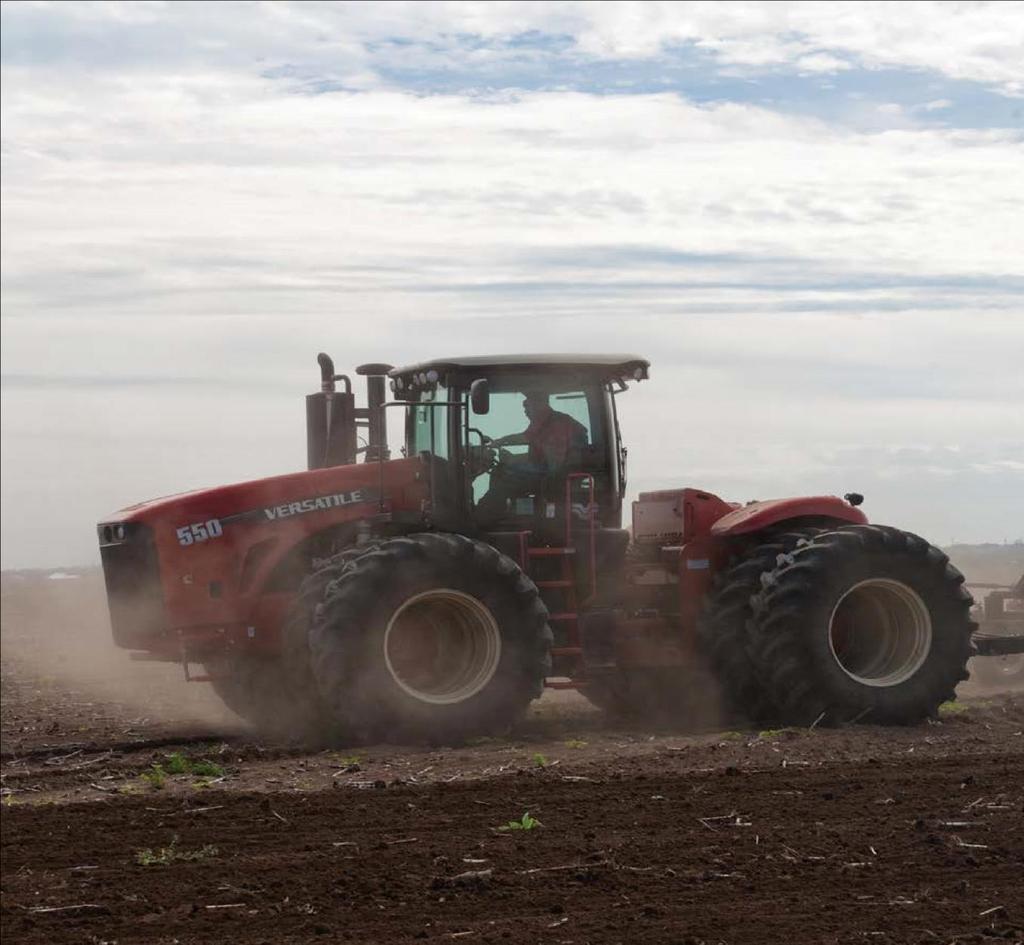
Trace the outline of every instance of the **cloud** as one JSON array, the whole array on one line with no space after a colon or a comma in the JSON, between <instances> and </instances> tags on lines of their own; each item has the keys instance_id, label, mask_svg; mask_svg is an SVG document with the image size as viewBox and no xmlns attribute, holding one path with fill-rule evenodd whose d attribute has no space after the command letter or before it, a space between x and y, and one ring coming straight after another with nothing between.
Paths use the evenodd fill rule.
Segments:
<instances>
[{"instance_id":1,"label":"cloud","mask_svg":"<svg viewBox=\"0 0 1024 945\"><path fill-rule=\"evenodd\" d=\"M92 69L182 70L212 63L228 68L264 63L267 69L283 69L365 87L374 82L374 63L398 56L421 71L469 62L484 70L521 61L568 55L586 61L670 59L687 46L703 50L720 66L743 69L784 68L825 73L855 66L868 69L905 67L985 84L1015 96L1024 91L1024 4L1016 0L993 3L882 3L776 2L728 4L657 2L497 2L481 3L397 2L384 3L194 4L77 3L4 5L4 57L9 63L53 66L72 63Z\"/></svg>"},{"instance_id":2,"label":"cloud","mask_svg":"<svg viewBox=\"0 0 1024 945\"><path fill-rule=\"evenodd\" d=\"M827 53L809 53L798 58L795 63L800 72L821 73L832 73L849 70L853 67L849 61Z\"/></svg>"},{"instance_id":3,"label":"cloud","mask_svg":"<svg viewBox=\"0 0 1024 945\"><path fill-rule=\"evenodd\" d=\"M107 78L62 88L56 79L9 90L5 104L4 214L5 312L16 316L29 303L37 314L66 307L167 311L188 301L191 310L217 312L238 304L237 286L251 287L259 311L289 298L371 285L379 281L443 284L471 252L474 281L499 281L514 269L508 253L541 245L552 251L608 243L827 261L836 274L849 267L901 274L1009 275L1018 271L1022 194L1008 182L1022 150L1014 132L914 129L867 136L746 104L695 105L668 94L597 96L574 93L524 93L499 101L378 91L295 98L256 78L208 76L205 80L164 78L128 88Z\"/></svg>"},{"instance_id":4,"label":"cloud","mask_svg":"<svg viewBox=\"0 0 1024 945\"><path fill-rule=\"evenodd\" d=\"M622 399L636 489L688 481L736 498L875 486L871 513L940 537L1003 537L1019 487L1024 319L1022 136L1012 119L1016 59L1007 55L1020 5L505 4L33 5L3 5L2 308L4 563L66 564L94 557L92 523L118 506L149 495L295 469L303 461L302 394L316 385L315 352L329 349L339 365L484 351L637 349L654 360L654 379ZM928 459L916 466L900 451L912 448Z\"/></svg>"}]
</instances>

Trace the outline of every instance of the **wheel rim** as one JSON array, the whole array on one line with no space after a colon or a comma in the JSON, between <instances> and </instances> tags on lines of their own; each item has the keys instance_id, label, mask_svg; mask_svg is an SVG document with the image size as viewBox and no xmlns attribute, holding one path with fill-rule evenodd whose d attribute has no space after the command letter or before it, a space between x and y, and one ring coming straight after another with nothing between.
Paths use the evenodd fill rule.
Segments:
<instances>
[{"instance_id":1,"label":"wheel rim","mask_svg":"<svg viewBox=\"0 0 1024 945\"><path fill-rule=\"evenodd\" d=\"M832 612L829 628L829 643L833 657L846 674L856 681L867 686L886 687L897 685L913 676L925 661L931 649L932 629L930 614L920 595L908 586L895 580L878 578L863 581L850 588L839 600Z\"/></svg>"},{"instance_id":2,"label":"wheel rim","mask_svg":"<svg viewBox=\"0 0 1024 945\"><path fill-rule=\"evenodd\" d=\"M478 599L460 591L449 589L435 589L418 594L405 601L393 614L387 626L384 639L385 662L392 679L405 693L422 702L437 705L452 704L464 701L479 693L495 675L501 654L501 638L497 623L489 609Z\"/></svg>"}]
</instances>

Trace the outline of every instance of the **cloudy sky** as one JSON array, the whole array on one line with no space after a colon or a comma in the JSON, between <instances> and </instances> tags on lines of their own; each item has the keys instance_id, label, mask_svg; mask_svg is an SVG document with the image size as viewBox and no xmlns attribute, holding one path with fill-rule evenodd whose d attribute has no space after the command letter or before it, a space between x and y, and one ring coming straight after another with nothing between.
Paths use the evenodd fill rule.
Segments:
<instances>
[{"instance_id":1,"label":"cloudy sky","mask_svg":"<svg viewBox=\"0 0 1024 945\"><path fill-rule=\"evenodd\" d=\"M622 400L633 491L691 483L736 500L799 493L864 491L869 515L945 542L1024 538L1024 4L1000 3L33 3L2 3L2 561L4 568L94 562L94 522L121 506L151 496L298 469L304 463L303 394L316 388L315 352L327 349L341 366L457 354L533 350L635 351L652 358L652 380Z\"/></svg>"}]
</instances>

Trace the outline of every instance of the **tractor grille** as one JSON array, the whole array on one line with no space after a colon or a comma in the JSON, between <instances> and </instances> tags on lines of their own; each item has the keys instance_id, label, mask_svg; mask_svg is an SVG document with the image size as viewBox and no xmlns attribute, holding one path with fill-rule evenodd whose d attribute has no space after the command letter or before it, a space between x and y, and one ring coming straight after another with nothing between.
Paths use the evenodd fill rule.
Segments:
<instances>
[{"instance_id":1,"label":"tractor grille","mask_svg":"<svg viewBox=\"0 0 1024 945\"><path fill-rule=\"evenodd\" d=\"M158 559L151 528L137 523L129 523L122 525L99 525L100 548L114 643L120 647L143 650L152 647L163 634L163 597L160 583Z\"/></svg>"}]
</instances>

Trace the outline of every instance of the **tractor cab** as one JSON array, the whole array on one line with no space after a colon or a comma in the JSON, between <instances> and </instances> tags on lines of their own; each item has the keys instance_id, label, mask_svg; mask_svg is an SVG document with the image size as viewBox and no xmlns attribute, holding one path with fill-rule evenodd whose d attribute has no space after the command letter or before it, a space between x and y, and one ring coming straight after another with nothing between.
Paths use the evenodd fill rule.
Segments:
<instances>
[{"instance_id":1,"label":"tractor cab","mask_svg":"<svg viewBox=\"0 0 1024 945\"><path fill-rule=\"evenodd\" d=\"M583 526L620 530L625 486L625 455L616 420L615 395L648 375L649 361L632 355L517 355L496 357L437 360L390 370L394 397L406 403L405 454L420 457L429 472L433 520L444 527L481 532L526 532L552 543Z\"/></svg>"}]
</instances>

